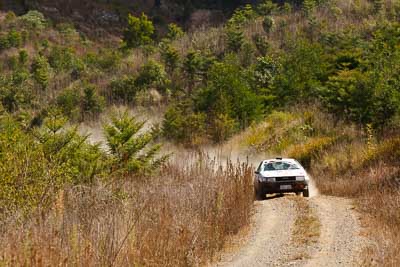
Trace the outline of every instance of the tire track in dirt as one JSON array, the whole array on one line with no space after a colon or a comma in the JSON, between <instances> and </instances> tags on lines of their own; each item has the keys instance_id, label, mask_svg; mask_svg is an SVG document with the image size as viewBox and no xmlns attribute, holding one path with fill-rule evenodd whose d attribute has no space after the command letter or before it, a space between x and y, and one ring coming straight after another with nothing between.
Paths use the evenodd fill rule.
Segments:
<instances>
[{"instance_id":1,"label":"tire track in dirt","mask_svg":"<svg viewBox=\"0 0 400 267\"><path fill-rule=\"evenodd\" d=\"M267 199L255 203L255 213L252 227L248 239L237 252L230 255L223 255L221 261L215 266L232 266L236 267L253 266L305 266L309 267L320 266L328 267L333 266L361 266L360 254L366 245L365 241L361 236L361 227L358 219L358 215L355 211L350 200L336 197L318 196L308 199L303 199L293 196L286 196ZM318 219L319 235L315 236L313 242L298 242L298 232L307 234L314 229L299 229L297 218L303 216L302 212L309 212ZM307 225L315 225L304 223L300 227L307 228Z\"/></svg>"}]
</instances>

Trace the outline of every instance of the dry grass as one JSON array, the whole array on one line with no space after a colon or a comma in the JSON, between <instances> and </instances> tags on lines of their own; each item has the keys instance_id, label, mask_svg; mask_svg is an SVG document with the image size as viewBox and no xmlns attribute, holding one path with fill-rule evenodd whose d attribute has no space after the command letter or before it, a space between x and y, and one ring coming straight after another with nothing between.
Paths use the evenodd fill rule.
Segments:
<instances>
[{"instance_id":1,"label":"dry grass","mask_svg":"<svg viewBox=\"0 0 400 267\"><path fill-rule=\"evenodd\" d=\"M369 248L365 253L365 260L364 265L395 266L400 266L400 240L399 236L400 228L400 217L399 213L400 207L400 167L398 155L400 148L396 137L385 141L377 145L376 149L369 149L366 141L358 140L348 143L337 144L334 149L327 151L321 159L313 165L311 171L320 191L325 194L348 197L355 199L358 208L364 218L364 222L371 230L367 233L374 241L375 245Z\"/></svg>"},{"instance_id":2,"label":"dry grass","mask_svg":"<svg viewBox=\"0 0 400 267\"><path fill-rule=\"evenodd\" d=\"M68 188L60 194L53 210L50 214L39 214L23 225L11 224L2 229L0 244L0 266L11 266L172 266L195 266L206 264L223 246L229 236L237 233L241 228L249 223L253 202L252 185L252 172L247 164L228 164L223 168L205 156L181 155L176 162L164 167L160 175L140 180L125 181L108 187L101 185L93 187L80 187Z\"/></svg>"},{"instance_id":3,"label":"dry grass","mask_svg":"<svg viewBox=\"0 0 400 267\"><path fill-rule=\"evenodd\" d=\"M321 225L317 215L316 215L314 210L310 206L309 201L302 198L297 197L293 199L295 199L297 207L296 207L298 211L298 215L295 222L293 232L293 237L298 244L307 246L313 243L317 242L320 235L320 229Z\"/></svg>"}]
</instances>

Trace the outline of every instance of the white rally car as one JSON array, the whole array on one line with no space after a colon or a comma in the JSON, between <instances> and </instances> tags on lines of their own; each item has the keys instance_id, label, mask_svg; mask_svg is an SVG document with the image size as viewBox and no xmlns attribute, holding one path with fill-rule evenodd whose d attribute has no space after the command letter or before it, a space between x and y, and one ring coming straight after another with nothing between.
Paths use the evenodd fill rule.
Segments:
<instances>
[{"instance_id":1,"label":"white rally car","mask_svg":"<svg viewBox=\"0 0 400 267\"><path fill-rule=\"evenodd\" d=\"M310 179L306 171L299 162L293 159L285 158L277 158L275 159L263 160L260 164L255 173L256 173L254 184L255 194L257 199L265 199L266 194L281 193L295 193L298 195L302 194L305 197L309 197L309 181Z\"/></svg>"}]
</instances>

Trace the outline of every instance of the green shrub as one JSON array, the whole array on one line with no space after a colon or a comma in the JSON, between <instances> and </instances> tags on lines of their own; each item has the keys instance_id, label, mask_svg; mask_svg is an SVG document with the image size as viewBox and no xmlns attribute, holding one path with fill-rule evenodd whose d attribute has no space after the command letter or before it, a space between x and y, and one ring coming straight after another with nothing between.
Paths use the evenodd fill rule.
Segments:
<instances>
[{"instance_id":1,"label":"green shrub","mask_svg":"<svg viewBox=\"0 0 400 267\"><path fill-rule=\"evenodd\" d=\"M246 25L256 17L256 15L251 5L246 5L243 7L237 8L234 12L232 16L227 23L228 27L240 27Z\"/></svg>"},{"instance_id":2,"label":"green shrub","mask_svg":"<svg viewBox=\"0 0 400 267\"><path fill-rule=\"evenodd\" d=\"M9 42L8 36L4 34L0 34L0 50L4 50L10 48L11 46Z\"/></svg>"},{"instance_id":3,"label":"green shrub","mask_svg":"<svg viewBox=\"0 0 400 267\"><path fill-rule=\"evenodd\" d=\"M228 28L226 32L227 41L227 45L228 51L234 52L236 53L240 51L243 46L245 42L244 34L242 30L237 28L231 28L233 27L229 28Z\"/></svg>"},{"instance_id":4,"label":"green shrub","mask_svg":"<svg viewBox=\"0 0 400 267\"><path fill-rule=\"evenodd\" d=\"M8 33L7 39L8 37L8 42L11 47L19 47L21 46L23 42L21 33L13 29Z\"/></svg>"},{"instance_id":5,"label":"green shrub","mask_svg":"<svg viewBox=\"0 0 400 267\"><path fill-rule=\"evenodd\" d=\"M303 8L302 6L303 11L306 16L310 16L313 12L316 6L316 0L304 0L303 3Z\"/></svg>"},{"instance_id":6,"label":"green shrub","mask_svg":"<svg viewBox=\"0 0 400 267\"><path fill-rule=\"evenodd\" d=\"M123 76L122 78L114 79L111 82L109 88L109 96L110 100L118 102L127 103L131 103L140 89L136 86L135 81L136 81L135 77Z\"/></svg>"},{"instance_id":7,"label":"green shrub","mask_svg":"<svg viewBox=\"0 0 400 267\"><path fill-rule=\"evenodd\" d=\"M146 89L151 87L154 88L159 89L163 87L164 85L168 83L167 75L163 66L159 63L152 60L149 60L148 62L143 65L140 69L137 77L135 81L135 85L139 88L142 89Z\"/></svg>"},{"instance_id":8,"label":"green shrub","mask_svg":"<svg viewBox=\"0 0 400 267\"><path fill-rule=\"evenodd\" d=\"M87 142L88 137L79 135L77 127L70 128L66 126L67 120L65 117L61 116L57 110L49 110L47 117L44 120L43 126L35 131L34 135L37 140L42 146L43 152L47 161L65 167L70 174L67 181L76 184L85 184L94 182L94 177L103 171L100 159L103 155L98 145L92 145Z\"/></svg>"},{"instance_id":9,"label":"green shrub","mask_svg":"<svg viewBox=\"0 0 400 267\"><path fill-rule=\"evenodd\" d=\"M32 96L30 90L31 89L28 83L26 82L28 78L28 74L23 71L18 70L10 77L0 77L0 102L2 103L2 107L7 111L11 113L18 111L22 108L29 108L33 97Z\"/></svg>"},{"instance_id":10,"label":"green shrub","mask_svg":"<svg viewBox=\"0 0 400 267\"><path fill-rule=\"evenodd\" d=\"M192 109L192 105L190 101L186 101L178 104L172 105L168 108L165 114L162 126L162 130L164 137L175 142L189 146L195 146L199 145L203 143L206 135L206 131L205 127L206 123L206 117L204 113L195 113Z\"/></svg>"},{"instance_id":11,"label":"green shrub","mask_svg":"<svg viewBox=\"0 0 400 267\"><path fill-rule=\"evenodd\" d=\"M24 65L26 65L28 63L29 57L28 52L24 49L23 49L19 51L18 58L19 64Z\"/></svg>"},{"instance_id":12,"label":"green shrub","mask_svg":"<svg viewBox=\"0 0 400 267\"><path fill-rule=\"evenodd\" d=\"M7 12L7 13L5 17L5 21L7 22L10 22L16 19L17 18L16 14L12 11L11 11Z\"/></svg>"},{"instance_id":13,"label":"green shrub","mask_svg":"<svg viewBox=\"0 0 400 267\"><path fill-rule=\"evenodd\" d=\"M184 34L183 30L177 25L173 23L172 23L168 25L168 29L167 38L171 40L175 40L180 38L185 35Z\"/></svg>"},{"instance_id":14,"label":"green shrub","mask_svg":"<svg viewBox=\"0 0 400 267\"><path fill-rule=\"evenodd\" d=\"M81 95L80 91L76 88L71 88L73 89L68 89L64 90L61 94L57 96L56 101L57 107L59 108L63 115L74 121L76 121L80 119L81 112L80 109L80 105Z\"/></svg>"},{"instance_id":15,"label":"green shrub","mask_svg":"<svg viewBox=\"0 0 400 267\"><path fill-rule=\"evenodd\" d=\"M319 138L314 138L305 144L297 145L292 147L288 154L289 157L297 159L305 168L310 168L312 159L318 156L321 152L326 150L338 141L339 137L317 137Z\"/></svg>"},{"instance_id":16,"label":"green shrub","mask_svg":"<svg viewBox=\"0 0 400 267\"><path fill-rule=\"evenodd\" d=\"M36 56L32 64L32 71L33 77L35 80L42 88L43 89L47 88L48 84L50 80L51 69L46 57L42 56Z\"/></svg>"},{"instance_id":17,"label":"green shrub","mask_svg":"<svg viewBox=\"0 0 400 267\"><path fill-rule=\"evenodd\" d=\"M65 120L51 114L46 120L43 127L33 133L22 130L20 123L7 116L0 119L0 167L0 172L2 176L0 180L0 220L17 213L21 216L27 216L36 211L41 211L43 215L52 205L55 197L59 190L69 183L80 184L93 182L93 177L98 174L101 166L98 162L101 154L97 146L92 146L86 143L85 138L78 135L76 129L65 129Z\"/></svg>"},{"instance_id":18,"label":"green shrub","mask_svg":"<svg viewBox=\"0 0 400 267\"><path fill-rule=\"evenodd\" d=\"M214 57L206 54L202 54L200 51L190 50L185 57L183 61L183 70L188 84L189 90L189 94L191 94L196 82L202 80L206 75L209 69L215 61Z\"/></svg>"},{"instance_id":19,"label":"green shrub","mask_svg":"<svg viewBox=\"0 0 400 267\"><path fill-rule=\"evenodd\" d=\"M207 85L196 97L197 107L199 111L210 113L225 114L237 121L241 128L245 128L260 117L263 112L262 104L259 98L252 90L246 76L245 72L242 72L241 69L230 62L224 63L215 63L208 73L208 77L209 79Z\"/></svg>"},{"instance_id":20,"label":"green shrub","mask_svg":"<svg viewBox=\"0 0 400 267\"><path fill-rule=\"evenodd\" d=\"M134 48L151 43L152 41L152 37L154 33L154 27L152 22L148 18L144 13L140 17L136 17L129 14L128 17L128 25L125 29L123 33L123 39L124 43L127 48Z\"/></svg>"},{"instance_id":21,"label":"green shrub","mask_svg":"<svg viewBox=\"0 0 400 267\"><path fill-rule=\"evenodd\" d=\"M369 84L370 78L365 74L357 70L344 70L339 72L336 76L330 77L323 94L323 98L329 110L330 111L335 114L341 114L350 120L361 123L367 123L371 121L371 117L373 105L373 89Z\"/></svg>"},{"instance_id":22,"label":"green shrub","mask_svg":"<svg viewBox=\"0 0 400 267\"><path fill-rule=\"evenodd\" d=\"M256 47L259 54L259 55L264 56L267 54L270 48L270 45L265 37L259 34L257 34L253 36L253 41Z\"/></svg>"},{"instance_id":23,"label":"green shrub","mask_svg":"<svg viewBox=\"0 0 400 267\"><path fill-rule=\"evenodd\" d=\"M265 0L257 6L257 13L261 16L268 16L272 14L278 10L278 5L270 0Z\"/></svg>"},{"instance_id":24,"label":"green shrub","mask_svg":"<svg viewBox=\"0 0 400 267\"><path fill-rule=\"evenodd\" d=\"M153 144L158 135L158 131L153 131L141 132L145 122L137 121L134 117L130 117L127 112L111 115L111 123L105 125L104 130L106 141L111 157L111 168L112 172L116 172L117 176L116 177L122 178L127 175L138 174L145 174L152 173L160 169L160 165L167 159L167 156L157 157L159 153L161 146L157 144Z\"/></svg>"},{"instance_id":25,"label":"green shrub","mask_svg":"<svg viewBox=\"0 0 400 267\"><path fill-rule=\"evenodd\" d=\"M229 138L236 132L237 132L238 127L238 123L234 119L230 118L227 114L217 114L217 115L213 117L211 124L211 134L213 141L217 143L221 143Z\"/></svg>"},{"instance_id":26,"label":"green shrub","mask_svg":"<svg viewBox=\"0 0 400 267\"><path fill-rule=\"evenodd\" d=\"M95 118L103 111L104 105L104 101L103 97L102 97L97 94L95 86L91 84L84 84L83 93L81 103L81 107L82 117L84 121L87 118Z\"/></svg>"},{"instance_id":27,"label":"green shrub","mask_svg":"<svg viewBox=\"0 0 400 267\"><path fill-rule=\"evenodd\" d=\"M8 117L1 118L0 125L0 156L0 172L2 176L0 180L0 185L2 189L0 192L0 217L2 220L16 212L22 212L23 217L39 208L43 209L49 208L55 194L62 186L65 183L71 180L73 175L66 165L48 161L45 156L45 153L41 144L37 142L30 136L23 131L17 122Z\"/></svg>"},{"instance_id":28,"label":"green shrub","mask_svg":"<svg viewBox=\"0 0 400 267\"><path fill-rule=\"evenodd\" d=\"M372 1L373 3L373 9L376 15L377 14L378 14L383 11L383 10L385 6L385 1L381 0L374 0Z\"/></svg>"},{"instance_id":29,"label":"green shrub","mask_svg":"<svg viewBox=\"0 0 400 267\"><path fill-rule=\"evenodd\" d=\"M180 59L180 57L178 51L174 47L169 44L163 43L161 43L160 46L160 51L161 57L166 68L169 73L172 73L178 66Z\"/></svg>"},{"instance_id":30,"label":"green shrub","mask_svg":"<svg viewBox=\"0 0 400 267\"><path fill-rule=\"evenodd\" d=\"M361 166L365 167L366 166L370 164L375 163L380 160L393 163L399 163L400 161L400 138L398 137L394 137L387 140L386 140L371 149L368 150L363 157Z\"/></svg>"},{"instance_id":31,"label":"green shrub","mask_svg":"<svg viewBox=\"0 0 400 267\"><path fill-rule=\"evenodd\" d=\"M273 28L275 24L275 23L274 19L270 16L266 16L263 20L262 24L263 28L266 33L270 33Z\"/></svg>"},{"instance_id":32,"label":"green shrub","mask_svg":"<svg viewBox=\"0 0 400 267\"><path fill-rule=\"evenodd\" d=\"M35 29L40 30L46 27L46 20L43 14L38 11L34 10L30 10L29 12L24 15L20 16L19 19L28 27L32 29Z\"/></svg>"},{"instance_id":33,"label":"green shrub","mask_svg":"<svg viewBox=\"0 0 400 267\"><path fill-rule=\"evenodd\" d=\"M116 50L112 49L102 49L97 53L87 53L84 60L87 65L106 71L111 71L116 69L119 65L122 59L122 56L120 52ZM75 63L80 63L76 65L79 66L83 64L79 62L79 61Z\"/></svg>"},{"instance_id":34,"label":"green shrub","mask_svg":"<svg viewBox=\"0 0 400 267\"><path fill-rule=\"evenodd\" d=\"M50 66L57 71L63 71L70 70L74 65L75 57L73 48L69 48L56 46L51 49L49 57L48 56Z\"/></svg>"},{"instance_id":35,"label":"green shrub","mask_svg":"<svg viewBox=\"0 0 400 267\"><path fill-rule=\"evenodd\" d=\"M258 85L262 87L267 87L271 86L274 82L275 77L278 75L281 67L279 60L273 58L269 56L263 56L265 57L261 57L257 58L257 63L255 64L254 75Z\"/></svg>"}]
</instances>

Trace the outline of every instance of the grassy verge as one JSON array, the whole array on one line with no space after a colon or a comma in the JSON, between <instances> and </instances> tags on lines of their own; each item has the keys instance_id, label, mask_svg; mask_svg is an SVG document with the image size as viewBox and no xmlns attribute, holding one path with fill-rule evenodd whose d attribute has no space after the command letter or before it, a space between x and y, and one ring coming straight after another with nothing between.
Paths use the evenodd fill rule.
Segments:
<instances>
[{"instance_id":1,"label":"grassy verge","mask_svg":"<svg viewBox=\"0 0 400 267\"><path fill-rule=\"evenodd\" d=\"M185 155L185 163L177 161L166 166L158 176L150 177L143 181L125 181L113 186L112 192L105 184L90 188L80 187L67 188L58 196L54 209L49 215L43 216L39 214L23 225L10 224L2 230L0 241L0 266L55 266L59 265L96 266L195 266L206 264L223 246L229 236L237 233L241 228L249 223L253 200L251 183L252 179L251 169L245 164L229 164L222 168L207 158L190 155Z\"/></svg>"}]
</instances>

